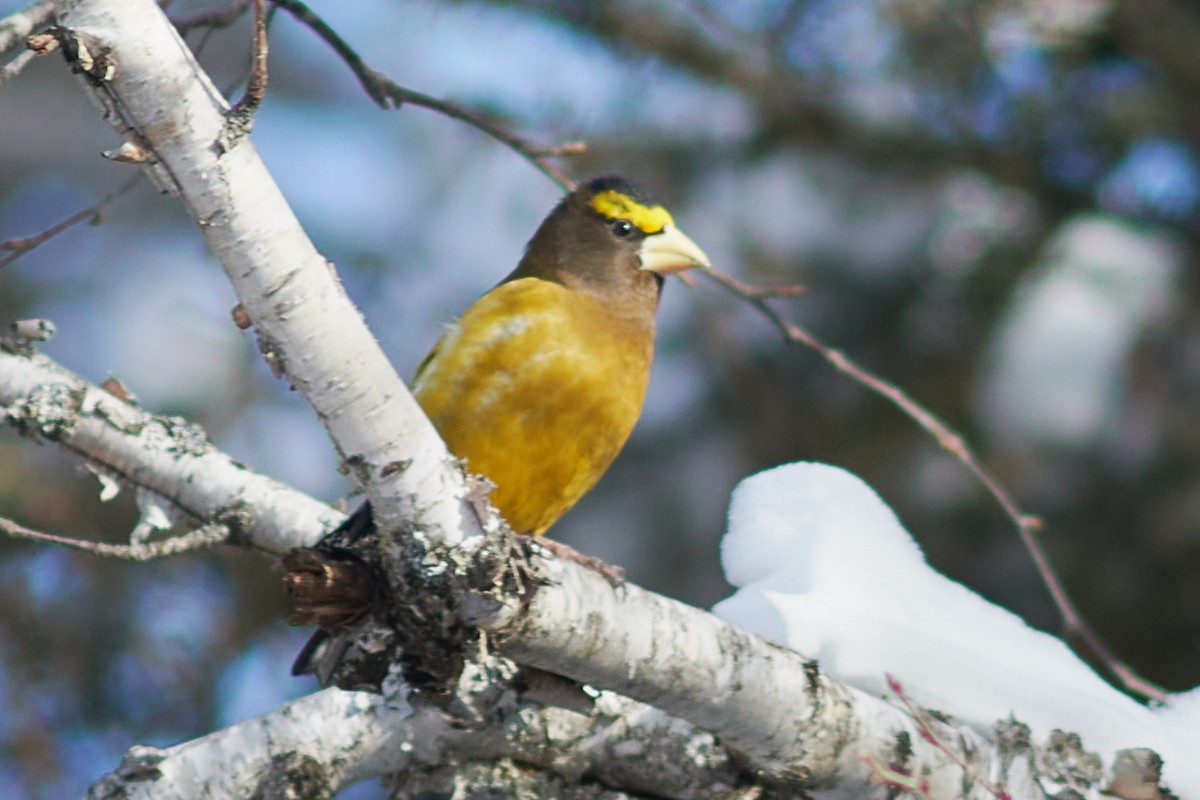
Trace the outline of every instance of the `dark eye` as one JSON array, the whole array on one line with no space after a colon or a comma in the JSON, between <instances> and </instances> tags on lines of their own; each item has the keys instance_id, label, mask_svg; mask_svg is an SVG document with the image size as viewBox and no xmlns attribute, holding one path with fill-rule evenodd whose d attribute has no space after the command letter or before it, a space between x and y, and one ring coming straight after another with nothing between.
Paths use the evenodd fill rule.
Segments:
<instances>
[{"instance_id":1,"label":"dark eye","mask_svg":"<svg viewBox=\"0 0 1200 800\"><path fill-rule=\"evenodd\" d=\"M622 219L615 219L610 224L612 232L619 238L628 238L633 234L634 226L630 221Z\"/></svg>"}]
</instances>

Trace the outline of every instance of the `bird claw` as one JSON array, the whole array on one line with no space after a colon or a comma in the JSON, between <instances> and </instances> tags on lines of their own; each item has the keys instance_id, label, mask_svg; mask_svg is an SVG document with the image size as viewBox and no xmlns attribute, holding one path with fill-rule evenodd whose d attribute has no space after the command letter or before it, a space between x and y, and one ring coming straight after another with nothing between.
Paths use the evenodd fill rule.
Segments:
<instances>
[{"instance_id":1,"label":"bird claw","mask_svg":"<svg viewBox=\"0 0 1200 800\"><path fill-rule=\"evenodd\" d=\"M572 561L600 575L614 588L620 588L626 583L624 567L609 564L598 557L584 555L572 547L556 540L539 537L536 543L544 547L557 557Z\"/></svg>"}]
</instances>

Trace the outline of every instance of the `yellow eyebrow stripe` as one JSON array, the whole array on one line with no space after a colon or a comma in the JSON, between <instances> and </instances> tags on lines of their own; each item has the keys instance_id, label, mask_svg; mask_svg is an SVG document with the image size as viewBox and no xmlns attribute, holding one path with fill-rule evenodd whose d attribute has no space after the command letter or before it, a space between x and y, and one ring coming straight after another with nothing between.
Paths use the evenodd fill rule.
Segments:
<instances>
[{"instance_id":1,"label":"yellow eyebrow stripe","mask_svg":"<svg viewBox=\"0 0 1200 800\"><path fill-rule=\"evenodd\" d=\"M634 200L624 193L610 189L598 193L591 198L590 203L591 207L606 218L627 220L647 234L655 234L660 232L668 225L673 225L673 219L667 210L660 205L648 206Z\"/></svg>"}]
</instances>

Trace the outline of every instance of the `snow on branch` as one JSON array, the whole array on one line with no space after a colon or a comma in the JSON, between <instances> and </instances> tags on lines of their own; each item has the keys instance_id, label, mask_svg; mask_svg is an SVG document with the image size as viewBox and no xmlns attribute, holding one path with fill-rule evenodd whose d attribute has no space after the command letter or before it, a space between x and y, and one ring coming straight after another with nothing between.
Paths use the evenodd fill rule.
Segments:
<instances>
[{"instance_id":1,"label":"snow on branch","mask_svg":"<svg viewBox=\"0 0 1200 800\"><path fill-rule=\"evenodd\" d=\"M965 774L987 775L1002 762L1023 762L1031 753L1004 751L973 731L948 725L944 739L956 742L953 756L923 738L918 722L898 705L831 680L816 662L786 648L735 627L707 613L628 583L616 588L602 576L574 563L535 554L533 564L542 584L516 622L497 622L493 633L501 653L513 660L628 695L715 733L724 744L750 758L757 770L795 787L868 786L887 782L878 765L894 765L904 773L920 775L935 796L991 797L984 787L972 784L962 795ZM1018 785L1012 797L1033 796ZM475 620L485 629L493 628L492 619Z\"/></svg>"},{"instance_id":2,"label":"snow on branch","mask_svg":"<svg viewBox=\"0 0 1200 800\"><path fill-rule=\"evenodd\" d=\"M872 694L899 696L915 718L923 715L919 708L935 709L983 732L1010 715L1024 724L1031 743L1047 754L1073 752L1080 784L1104 783L1102 766L1116 768L1122 753L1154 751L1165 763L1165 783L1184 797L1200 797L1200 689L1169 696L1164 706L1144 706L1110 686L1060 640L1028 626L1019 618L933 570L890 508L859 477L826 464L798 463L779 466L745 479L734 491L721 557L727 579L738 591L713 609L724 619L819 657L826 673ZM1147 781L1146 797L1155 797L1157 776Z\"/></svg>"}]
</instances>

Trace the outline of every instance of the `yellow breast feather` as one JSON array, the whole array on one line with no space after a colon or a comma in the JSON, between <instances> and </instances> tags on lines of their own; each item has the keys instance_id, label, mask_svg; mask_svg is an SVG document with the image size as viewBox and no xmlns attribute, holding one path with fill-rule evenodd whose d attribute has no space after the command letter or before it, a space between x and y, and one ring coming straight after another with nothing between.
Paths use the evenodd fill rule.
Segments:
<instances>
[{"instance_id":1,"label":"yellow breast feather","mask_svg":"<svg viewBox=\"0 0 1200 800\"><path fill-rule=\"evenodd\" d=\"M465 460L468 471L486 476L498 486L490 499L517 532L541 534L597 482L623 445L641 412L652 357L653 329L614 316L601 302L539 278L525 278L502 284L479 300L448 330L418 370L413 392L455 455Z\"/></svg>"}]
</instances>

